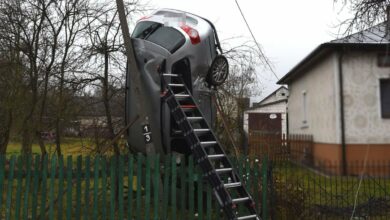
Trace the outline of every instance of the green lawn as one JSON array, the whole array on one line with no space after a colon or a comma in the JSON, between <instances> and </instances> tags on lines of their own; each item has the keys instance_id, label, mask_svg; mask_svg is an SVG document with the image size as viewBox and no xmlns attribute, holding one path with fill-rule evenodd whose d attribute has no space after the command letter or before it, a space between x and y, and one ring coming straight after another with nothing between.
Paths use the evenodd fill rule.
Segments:
<instances>
[{"instance_id":1,"label":"green lawn","mask_svg":"<svg viewBox=\"0 0 390 220\"><path fill-rule=\"evenodd\" d=\"M67 138L62 141L61 148L62 152L64 156L65 157L69 155L88 155L88 154L94 147L94 145L90 139L84 139L82 140L78 138ZM21 142L13 141L12 141L8 144L7 151L7 155L19 155L21 151ZM55 153L55 143L45 143L47 152L51 154ZM33 143L32 148L32 153L35 154L40 154L41 152L38 143Z\"/></svg>"},{"instance_id":2,"label":"green lawn","mask_svg":"<svg viewBox=\"0 0 390 220\"><path fill-rule=\"evenodd\" d=\"M357 176L329 176L291 163L289 164L276 165L274 168L272 186L275 191L275 195L274 199L278 201L278 206L277 210L280 215L287 216L291 219L303 218L302 216L309 213L323 215L332 219L343 219L340 213L346 212L350 213L356 202L357 209L357 213L361 214L365 212L370 212L370 219L380 218L389 214L389 209L386 208L389 201L390 191L390 178L372 177L366 176L361 179ZM292 214L298 218L291 218ZM384 206L382 208L376 206Z\"/></svg>"}]
</instances>

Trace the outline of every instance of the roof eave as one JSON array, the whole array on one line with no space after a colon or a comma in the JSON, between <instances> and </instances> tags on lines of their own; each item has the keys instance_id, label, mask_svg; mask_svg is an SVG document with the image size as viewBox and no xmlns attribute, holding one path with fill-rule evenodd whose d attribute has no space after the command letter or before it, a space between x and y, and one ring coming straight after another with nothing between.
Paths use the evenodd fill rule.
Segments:
<instances>
[{"instance_id":1,"label":"roof eave","mask_svg":"<svg viewBox=\"0 0 390 220\"><path fill-rule=\"evenodd\" d=\"M285 75L276 83L282 85L288 84L292 80L297 77L298 77L300 73L304 70L309 67L321 58L335 50L340 49L348 48L367 49L379 49L390 45L387 43L325 43L320 45L316 48L308 55L295 66Z\"/></svg>"},{"instance_id":2,"label":"roof eave","mask_svg":"<svg viewBox=\"0 0 390 220\"><path fill-rule=\"evenodd\" d=\"M330 48L335 44L329 43L325 43L320 45L316 48L303 59L296 65L286 74L276 83L280 85L288 84L291 80L297 76L297 73L301 71L309 66L320 58L327 53L324 53L330 50L328 49Z\"/></svg>"}]
</instances>

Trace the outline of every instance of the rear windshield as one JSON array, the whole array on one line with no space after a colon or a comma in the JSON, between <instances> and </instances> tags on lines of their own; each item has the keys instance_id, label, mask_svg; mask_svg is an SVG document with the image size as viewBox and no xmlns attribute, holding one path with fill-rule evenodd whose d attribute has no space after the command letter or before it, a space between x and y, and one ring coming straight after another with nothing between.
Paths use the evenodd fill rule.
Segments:
<instances>
[{"instance_id":1,"label":"rear windshield","mask_svg":"<svg viewBox=\"0 0 390 220\"><path fill-rule=\"evenodd\" d=\"M173 53L182 46L185 42L185 38L180 32L173 28L165 26L159 23L148 21L139 22L135 28L132 37L137 38L143 39L154 43L164 48Z\"/></svg>"}]
</instances>

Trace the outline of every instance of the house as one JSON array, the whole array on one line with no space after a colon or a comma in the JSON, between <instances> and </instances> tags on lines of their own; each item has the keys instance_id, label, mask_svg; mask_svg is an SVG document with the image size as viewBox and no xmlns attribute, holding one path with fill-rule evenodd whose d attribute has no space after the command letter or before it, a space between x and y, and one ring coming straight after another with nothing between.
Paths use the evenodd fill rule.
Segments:
<instances>
[{"instance_id":1,"label":"house","mask_svg":"<svg viewBox=\"0 0 390 220\"><path fill-rule=\"evenodd\" d=\"M287 118L286 109L287 105L288 89L284 86L280 86L279 88L263 99L259 103L254 103L252 107L244 111L244 130L247 135L251 131L258 131L264 133L283 134L287 134Z\"/></svg>"},{"instance_id":2,"label":"house","mask_svg":"<svg viewBox=\"0 0 390 220\"><path fill-rule=\"evenodd\" d=\"M288 85L289 90L288 107L288 132L293 133L313 135L313 153L314 161L331 161L340 164L343 168L343 172L347 172L347 165L352 162L365 160L374 161L390 161L390 41L387 21L365 30L340 39L321 44L301 61L280 80L278 84Z\"/></svg>"}]
</instances>

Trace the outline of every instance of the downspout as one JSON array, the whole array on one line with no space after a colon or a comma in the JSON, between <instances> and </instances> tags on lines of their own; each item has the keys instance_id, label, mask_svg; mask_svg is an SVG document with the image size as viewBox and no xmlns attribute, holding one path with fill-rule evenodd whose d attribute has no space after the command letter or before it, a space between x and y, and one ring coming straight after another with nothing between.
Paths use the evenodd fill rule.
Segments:
<instances>
[{"instance_id":1,"label":"downspout","mask_svg":"<svg viewBox=\"0 0 390 220\"><path fill-rule=\"evenodd\" d=\"M338 54L338 69L339 87L340 107L340 118L341 138L342 158L342 174L345 175L347 174L347 166L346 151L345 132L345 119L344 108L343 83L342 61L343 57L343 51L339 49Z\"/></svg>"}]
</instances>

